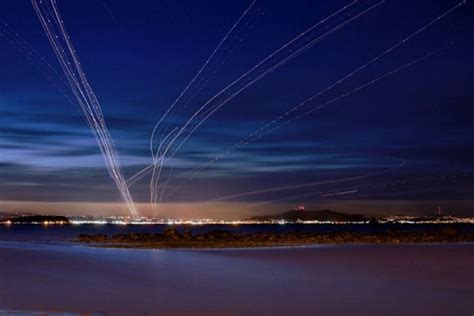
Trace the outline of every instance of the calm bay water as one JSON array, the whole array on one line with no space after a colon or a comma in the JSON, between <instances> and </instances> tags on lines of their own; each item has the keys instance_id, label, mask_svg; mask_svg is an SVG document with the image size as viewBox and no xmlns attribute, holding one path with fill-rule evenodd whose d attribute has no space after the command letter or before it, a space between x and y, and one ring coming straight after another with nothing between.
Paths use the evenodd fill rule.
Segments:
<instances>
[{"instance_id":1,"label":"calm bay water","mask_svg":"<svg viewBox=\"0 0 474 316\"><path fill-rule=\"evenodd\" d=\"M0 314L13 315L44 315L40 312L62 315L78 315L82 313L93 315L333 315L472 315L474 311L474 272L474 244L392 245L333 245L281 248L192 250L180 249L118 249L96 248L69 242L79 234L108 234L140 232L156 233L167 229L167 225L66 225L62 226L13 225L0 227ZM178 226L179 231L189 229L196 233L219 229L241 232L272 231L284 232L297 231L383 231L390 228L402 231L423 231L441 229L443 225L204 225L200 226ZM473 225L457 225L460 230L473 231Z\"/></svg>"},{"instance_id":2,"label":"calm bay water","mask_svg":"<svg viewBox=\"0 0 474 316\"><path fill-rule=\"evenodd\" d=\"M0 241L0 311L22 311L24 315L30 315L32 311L83 313L102 315L351 315L472 315L474 308L474 275L472 268L474 261L474 244L422 245L354 245L259 249L179 250L102 249L67 243L50 244L8 241Z\"/></svg>"}]
</instances>

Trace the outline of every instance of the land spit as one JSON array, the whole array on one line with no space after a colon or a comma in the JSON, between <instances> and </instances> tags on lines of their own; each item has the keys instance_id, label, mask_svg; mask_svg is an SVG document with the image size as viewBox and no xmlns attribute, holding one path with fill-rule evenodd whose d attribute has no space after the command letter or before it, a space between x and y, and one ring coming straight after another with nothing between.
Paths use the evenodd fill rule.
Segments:
<instances>
[{"instance_id":1,"label":"land spit","mask_svg":"<svg viewBox=\"0 0 474 316\"><path fill-rule=\"evenodd\" d=\"M273 232L239 233L235 233L223 230L216 230L200 234L192 234L189 230L181 234L175 227L169 227L162 233L137 233L108 235L104 234L98 234L92 235L82 234L77 237L76 242L86 243L101 247L134 248L227 248L293 246L325 244L413 244L474 242L474 233L460 231L454 227L444 227L435 231L425 232L400 232L392 229L385 232L332 232L328 233L316 232L287 232L283 233Z\"/></svg>"}]
</instances>

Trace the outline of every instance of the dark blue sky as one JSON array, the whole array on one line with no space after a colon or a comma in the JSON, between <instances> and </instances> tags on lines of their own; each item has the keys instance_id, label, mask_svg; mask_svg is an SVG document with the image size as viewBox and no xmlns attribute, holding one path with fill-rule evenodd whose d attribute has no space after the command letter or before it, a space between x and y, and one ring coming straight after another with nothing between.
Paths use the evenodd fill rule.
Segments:
<instances>
[{"instance_id":1,"label":"dark blue sky","mask_svg":"<svg viewBox=\"0 0 474 316\"><path fill-rule=\"evenodd\" d=\"M474 3L468 2L396 50L322 96L313 105L322 104L373 79L438 49L442 50L399 72L289 124L229 154L210 165L182 187L187 176L179 176L169 184L170 191L180 186L165 202L201 202L246 192L361 176L355 180L240 196L224 200L254 203L262 202L313 203L323 200L397 200L401 201L444 200L471 200L473 191L474 129L473 119L474 37ZM248 6L251 1L162 1L89 0L85 1L58 1L59 9L90 83L100 101L106 122L116 144L126 178L151 163L149 140L154 125L199 69L228 30ZM59 202L120 202L120 195L106 171L100 152L90 131L78 113L48 76L61 70L30 1L0 1L0 23L8 23L0 29L0 200ZM165 167L165 173L174 176L199 167L249 134L347 74L459 3L455 0L402 1L385 2L255 83L227 103L199 128ZM292 38L351 1L257 1L226 52L224 62L205 87L182 112L175 115L177 125L222 88ZM147 202L149 198L149 181L147 177L130 188L136 201ZM25 48L18 35L26 41L29 48ZM44 69L43 57L51 66ZM33 48L36 57L28 59Z\"/></svg>"}]
</instances>

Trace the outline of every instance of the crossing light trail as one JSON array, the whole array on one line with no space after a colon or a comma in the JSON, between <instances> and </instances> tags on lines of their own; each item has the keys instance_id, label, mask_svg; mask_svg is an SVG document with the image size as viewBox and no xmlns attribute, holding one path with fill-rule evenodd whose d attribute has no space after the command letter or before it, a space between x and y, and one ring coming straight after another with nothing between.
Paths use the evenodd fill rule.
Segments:
<instances>
[{"instance_id":1,"label":"crossing light trail","mask_svg":"<svg viewBox=\"0 0 474 316\"><path fill-rule=\"evenodd\" d=\"M152 152L152 156L156 156L153 149L154 143L154 136L156 133L158 127L165 119L165 117L169 115L171 110L176 104L183 97L186 92L198 78L203 71L217 53L229 36L235 29L242 19L254 5L255 1L253 1L249 7L232 27L224 37L200 70L180 95L169 109L165 113L156 125L153 130L150 145L150 149ZM315 29L329 19L336 16L358 2L357 0L353 1L353 2L327 17L302 33L265 59L250 70L254 70L262 66L266 61L271 59L280 51L282 51L295 42L306 35L311 31ZM133 184L144 176L151 172L155 165L154 162L132 176L127 181L129 185ZM249 71L236 80L237 81L247 75L252 71Z\"/></svg>"},{"instance_id":2,"label":"crossing light trail","mask_svg":"<svg viewBox=\"0 0 474 316\"><path fill-rule=\"evenodd\" d=\"M324 198L336 196L338 197L355 194L359 192L362 186L351 186L337 189L327 190L320 190L313 192L306 193L287 196L281 198L254 203L248 206L252 207L261 206L275 203L289 200L296 199L313 196L326 197ZM338 183L341 183L358 180L366 178L373 177L377 175L385 174L389 172L394 169L398 169L403 167L406 165L407 161L399 158L395 158L400 161L400 164L396 166L387 168L384 170L363 175L356 179L352 178L348 178L339 180ZM372 186L366 186L362 188L374 188L373 184ZM392 183L398 183L397 181Z\"/></svg>"},{"instance_id":3,"label":"crossing light trail","mask_svg":"<svg viewBox=\"0 0 474 316\"><path fill-rule=\"evenodd\" d=\"M327 25L325 34L315 36L312 32L319 26L344 12L358 1L354 1L318 23L281 47L223 89L198 108L182 126L171 129L169 116L174 115L173 110L183 110L198 90L204 87L206 80L203 75L216 54L239 23L244 18L255 3L254 0L239 18L190 82L172 104L154 127L150 141L150 149L152 153L153 164L142 170L126 181L123 175L115 146L105 123L100 105L86 78L56 5L56 0L32 0L33 5L66 77L57 74L49 64L40 64L41 69L60 84L66 83L70 92L77 101L71 101L73 105L79 106L84 119L92 130L104 158L108 172L115 182L132 215L136 216L136 211L128 187L151 171L153 176L150 182L151 201L154 203L164 195L166 186L170 181L170 175L163 185L159 183L164 164L176 154L192 134L211 116L230 100L262 78L349 23L382 4L383 0L364 8L361 12L349 13L351 17L331 28ZM322 104L312 104L315 99L356 74L403 44L466 3L464 0L437 18L398 43L304 102L286 112L249 135L230 149L227 153L256 140L310 113L330 105L427 58L441 50L435 51L383 75ZM28 58L35 57L27 42L4 26L3 32ZM156 134L160 134L160 140L156 144ZM163 128L161 125L164 121L169 125ZM341 193L341 195L349 194L349 190ZM0 33L3 27L0 22Z\"/></svg>"},{"instance_id":4,"label":"crossing light trail","mask_svg":"<svg viewBox=\"0 0 474 316\"><path fill-rule=\"evenodd\" d=\"M201 113L207 110L203 118L191 130L184 138L170 156L165 159L169 159L173 156L193 133L197 129L213 114L224 105L253 84L308 49L330 36L351 22L357 19L384 3L384 0L378 2L366 9L334 27L305 44L300 48L293 48L287 49L290 44L292 44L309 32L348 8L351 4L342 8L335 13L316 24L296 37L268 56L263 60L214 96L198 109L191 118L187 121L181 130L185 131L188 125ZM216 105L212 105L213 100L218 100L219 97L223 97L223 101L218 101ZM290 56L278 56L278 54L289 52ZM270 61L269 68L261 67L268 61ZM244 81L242 88L238 86ZM235 93L231 88L236 88ZM243 79L249 80L247 83ZM205 108L209 106L211 108Z\"/></svg>"},{"instance_id":5,"label":"crossing light trail","mask_svg":"<svg viewBox=\"0 0 474 316\"><path fill-rule=\"evenodd\" d=\"M432 185L433 181L438 180L446 181L449 180L459 178L459 175L452 175L448 176L431 176L419 177L382 183L377 183L372 185L341 188L337 190L325 191L319 191L295 195L274 200L251 204L255 207L294 199L298 199L311 196L319 196L320 198L337 197L337 199L346 198L368 198L392 196L407 194L429 192L438 191L440 188L427 188L410 190L408 189L388 192L386 193L375 193L369 194L365 191L372 190L376 190L382 188L388 188L402 185L425 182L427 186Z\"/></svg>"},{"instance_id":6,"label":"crossing light trail","mask_svg":"<svg viewBox=\"0 0 474 316\"><path fill-rule=\"evenodd\" d=\"M387 72L380 76L363 84L328 101L324 103L310 109L288 120L283 122L271 129L265 133L258 136L252 139L251 141L254 141L262 137L275 131L276 130L285 126L300 118L305 116L315 111L330 105L336 102L370 86L397 73L426 59L434 55L447 48L448 46L443 47L435 50L421 57L399 67ZM175 192L184 185L180 185L171 192Z\"/></svg>"},{"instance_id":7,"label":"crossing light trail","mask_svg":"<svg viewBox=\"0 0 474 316\"><path fill-rule=\"evenodd\" d=\"M358 191L358 189L351 189L353 190L339 191L341 192L329 193L324 193L321 195L322 197L339 196L344 195L357 193Z\"/></svg>"},{"instance_id":8,"label":"crossing light trail","mask_svg":"<svg viewBox=\"0 0 474 316\"><path fill-rule=\"evenodd\" d=\"M246 192L229 195L224 196L206 201L206 203L209 203L223 201L238 198L250 196L257 195L265 193L269 193L303 188L323 185L344 182L353 181L365 178L368 175L363 175L361 176L349 177L340 179L323 181L311 182L302 184L287 186L278 187L258 190L250 191L246 191Z\"/></svg>"},{"instance_id":9,"label":"crossing light trail","mask_svg":"<svg viewBox=\"0 0 474 316\"><path fill-rule=\"evenodd\" d=\"M24 56L28 61L32 63L35 67L45 78L49 80L52 84L76 110L83 118L83 112L82 112L69 89L69 85L65 77L50 64L45 57L39 54L37 50L32 47L27 40L8 24L0 20L0 39L2 37L18 50L20 54Z\"/></svg>"},{"instance_id":10,"label":"crossing light trail","mask_svg":"<svg viewBox=\"0 0 474 316\"><path fill-rule=\"evenodd\" d=\"M178 98L177 101L181 98L184 93L200 74L221 46L230 33L234 30L236 26L240 21L241 19L253 5L253 2L250 7L244 13L241 17L226 35L212 54L195 77ZM240 77L232 83L234 84L249 75L251 71L257 69L264 64L264 62L273 57L278 51L263 60L261 63L260 63L255 66L249 71ZM196 115L200 113L207 105L225 91L229 86L223 90L213 97L203 106L194 114ZM329 17L323 21L331 18L346 9L351 5L353 5L356 1L333 14ZM189 124L195 116L193 116L185 125L176 138L180 136L186 129ZM321 22L299 35L301 36L306 34L321 24ZM298 37L286 44L283 48L284 48L296 40ZM161 123L161 119L155 127L154 131L152 134L152 138L157 126ZM156 161L155 159L153 166L156 169ZM169 111L165 113L165 117L167 115ZM152 149L153 142L152 140L151 145ZM152 155L154 156L154 152Z\"/></svg>"},{"instance_id":11,"label":"crossing light trail","mask_svg":"<svg viewBox=\"0 0 474 316\"><path fill-rule=\"evenodd\" d=\"M238 84L251 76L267 71L272 64L274 65L281 61L283 57L281 55L290 53L288 60L296 56L295 51L302 51L309 48L319 41L323 39L323 37L319 37L315 40L310 41L311 32L318 30L327 22L332 19L336 18L342 13L346 11L359 1L356 0L340 9L323 19L295 37L251 68L207 101L184 126L177 137L181 136L190 124L192 120L198 116L210 103L222 95L226 93L234 87L238 87ZM152 171L156 164L151 164L134 175L128 180L130 184L132 184L139 180L144 176ZM373 9L384 2L380 1L373 6L351 18L351 20L339 25L326 33L326 37L328 36L346 24L358 18L362 15ZM297 46L302 44L302 41L304 45L299 50ZM237 92L237 94L244 90L246 87ZM284 63L282 63L271 70L273 70Z\"/></svg>"},{"instance_id":12,"label":"crossing light trail","mask_svg":"<svg viewBox=\"0 0 474 316\"><path fill-rule=\"evenodd\" d=\"M361 195L356 193L360 193L361 192L356 192L353 197L352 195L351 197L359 199L364 198L364 199L371 198L389 197L394 196L399 196L408 194L412 194L416 193L417 194L421 193L434 192L438 192L443 190L443 188L439 187L438 188L422 189L407 190L390 192L385 193L371 194Z\"/></svg>"},{"instance_id":13,"label":"crossing light trail","mask_svg":"<svg viewBox=\"0 0 474 316\"><path fill-rule=\"evenodd\" d=\"M294 195L272 200L261 202L251 204L249 207L262 207L262 206L290 200L298 199L315 196L324 196L326 191L320 191L322 190L319 191L306 193L304 194L300 194ZM358 192L358 189L347 189L349 190L339 192L334 194L344 195L345 194L353 194Z\"/></svg>"},{"instance_id":14,"label":"crossing light trail","mask_svg":"<svg viewBox=\"0 0 474 316\"><path fill-rule=\"evenodd\" d=\"M440 175L420 176L411 177L400 180L382 183L378 183L368 186L359 187L359 191L348 197L366 198L373 197L390 196L395 195L428 192L439 190L439 188L435 189L431 187L439 186L443 181L443 189L446 185L446 182L461 180L472 180L472 174L467 173L463 174ZM410 190L408 187L401 191L400 187L415 184L424 188L422 189ZM392 191L384 193L373 193L371 194L367 191L378 190L382 190L390 189ZM400 188L397 190L392 190L395 188Z\"/></svg>"},{"instance_id":15,"label":"crossing light trail","mask_svg":"<svg viewBox=\"0 0 474 316\"><path fill-rule=\"evenodd\" d=\"M153 159L155 155L154 145L155 141L155 135L157 130L162 123L168 116L173 109L181 100L190 89L194 85L217 54L221 48L231 35L255 4L256 0L253 0L249 6L242 14L220 41L217 46L212 52L208 58L201 67L196 74L186 86L183 90L175 100L169 107L160 119L153 128L150 140L150 149Z\"/></svg>"},{"instance_id":16,"label":"crossing light trail","mask_svg":"<svg viewBox=\"0 0 474 316\"><path fill-rule=\"evenodd\" d=\"M300 43L301 47L288 47L302 37L335 15L336 13L316 24L288 42L248 71L235 80L200 107L183 126L177 134L170 142L164 151L164 159L161 159L159 164L154 167L151 183L156 187L158 185L160 172L155 170L163 168L163 163L172 158L188 139L209 117L230 100L247 88L279 67L334 33L349 23L359 18L382 4L385 0L382 0L364 9L360 12L354 15L351 13L350 18L330 29L314 39ZM193 127L186 133L169 155L167 153L178 139L195 119L200 114L206 110L208 110L207 114ZM337 11L338 13L344 11L349 5ZM217 104L211 105L214 100L218 100ZM218 99L222 96L222 100ZM152 196L151 200L155 200Z\"/></svg>"},{"instance_id":17,"label":"crossing light trail","mask_svg":"<svg viewBox=\"0 0 474 316\"><path fill-rule=\"evenodd\" d=\"M158 164L155 157L154 162L152 173L152 179L150 182L153 186L158 187L158 181L162 170L156 170L162 168L166 158L168 159L172 157L165 157L168 150L173 144L176 139L187 129L187 125L193 120L194 116L202 110L208 104L212 101L223 92L227 88L225 88L211 99L199 109L183 127L176 136L167 146L162 158L159 159L160 163ZM234 83L238 82L241 79L250 74L250 71L237 79ZM340 10L331 16L330 17L334 16L341 11L345 10L348 6ZM256 70L263 62L254 67ZM156 195L154 198L152 194L151 201L153 203L153 199L156 199ZM177 148L171 156L174 155L179 148ZM188 137L191 135L187 136ZM157 190L152 190L155 191Z\"/></svg>"},{"instance_id":18,"label":"crossing light trail","mask_svg":"<svg viewBox=\"0 0 474 316\"><path fill-rule=\"evenodd\" d=\"M429 192L434 190L425 187L430 186L436 181L448 181L462 179L472 179L472 174L465 174L440 175L430 176L416 176L393 181L372 184L370 185L357 185L329 190L320 190L312 192L287 196L276 199L253 203L247 206L252 207L259 207L284 201L300 199L307 197L317 196L321 198L337 197L338 199L355 197L360 198L369 198L387 196L404 194L408 193ZM367 191L393 188L407 185L409 184L414 184L423 185L425 189L408 190L383 193L368 194ZM401 165L395 168L404 167Z\"/></svg>"},{"instance_id":19,"label":"crossing light trail","mask_svg":"<svg viewBox=\"0 0 474 316\"><path fill-rule=\"evenodd\" d=\"M65 27L63 20L60 14L55 0L32 0L32 4L49 41L57 57L71 90L84 114L84 118L91 130L102 153L108 173L115 182L120 193L130 213L133 217L137 217L137 212L124 177L122 171L121 165L113 141L105 123L100 104L87 79Z\"/></svg>"},{"instance_id":20,"label":"crossing light trail","mask_svg":"<svg viewBox=\"0 0 474 316\"><path fill-rule=\"evenodd\" d=\"M400 168L406 165L407 161L403 159L397 158L391 158L397 160L401 162L395 166L389 167L383 170L361 175L357 176L349 177L338 179L312 182L301 184L285 186L256 190L224 196L213 199L206 201L206 203L223 201L238 198L268 193L297 189L316 186L354 181L381 174L386 173L395 168Z\"/></svg>"},{"instance_id":21,"label":"crossing light trail","mask_svg":"<svg viewBox=\"0 0 474 316\"><path fill-rule=\"evenodd\" d=\"M173 126L176 120L184 119L190 113L185 113L187 109L193 110L193 106L198 102L193 102L198 96L203 97L200 93L217 73L221 70L228 57L241 46L247 33L253 28L253 23L259 16L264 14L259 7L253 9L255 2L254 0L234 24L221 41L189 84L178 98L173 110L166 119L162 118L164 124L157 130L156 134L166 135ZM157 155L152 151L152 158L154 159L153 166L157 166ZM166 148L166 144L159 143L159 146ZM150 149L152 149L154 141L150 141ZM168 172L168 177L171 176L172 168Z\"/></svg>"},{"instance_id":22,"label":"crossing light trail","mask_svg":"<svg viewBox=\"0 0 474 316\"><path fill-rule=\"evenodd\" d=\"M146 167L130 177L126 181L127 186L130 187L134 184L141 180L144 177L151 173L154 168L154 164L151 164Z\"/></svg>"},{"instance_id":23,"label":"crossing light trail","mask_svg":"<svg viewBox=\"0 0 474 316\"><path fill-rule=\"evenodd\" d=\"M332 197L336 197L340 198L341 196L352 195L357 193L361 190L361 186L354 186L350 187L346 187L337 189L329 190L320 190L306 193L287 196L281 198L254 203L251 204L250 207L259 207L284 201L299 199L303 198L310 197L318 196L322 198ZM345 181L340 181L343 182Z\"/></svg>"},{"instance_id":24,"label":"crossing light trail","mask_svg":"<svg viewBox=\"0 0 474 316\"><path fill-rule=\"evenodd\" d=\"M283 122L271 129L266 133L258 137L258 139L270 133L291 123L298 119L307 115L315 111L330 105L338 101L362 90L378 82L394 75L401 71L406 69L417 64L422 61L444 50L450 46L454 44L450 42L450 44L430 52L421 57L394 69L363 84L347 92L328 101L324 103L311 108L300 114L295 117Z\"/></svg>"},{"instance_id":25,"label":"crossing light trail","mask_svg":"<svg viewBox=\"0 0 474 316\"><path fill-rule=\"evenodd\" d=\"M393 75L430 57L442 50L446 49L446 46L441 48L437 49L426 54L421 57L409 62L374 79L369 81L362 85L356 88L351 90L340 96L333 99L322 105L323 106L327 105L340 99L350 95L380 81ZM302 187L309 186L325 184L329 183L342 182L356 180L360 179L368 176L366 175L358 177L351 177L343 179L311 183L293 186L289 186L277 188L252 191L230 195L210 200L209 202L213 202L231 199L234 198L247 196L270 192L285 190ZM316 109L314 108L300 114L302 115L306 115L310 113ZM292 121L302 116L299 116L285 123L285 125Z\"/></svg>"},{"instance_id":26,"label":"crossing light trail","mask_svg":"<svg viewBox=\"0 0 474 316\"><path fill-rule=\"evenodd\" d=\"M216 161L244 146L261 138L267 135L286 124L273 128L272 127L300 109L312 104L310 103L316 100L316 99L367 68L404 45L412 39L446 17L454 11L462 6L467 2L461 1L426 24L416 30L407 36L357 68L353 70L341 78L309 98L274 119L270 121L260 128L252 132L240 141L237 143L231 146L201 166L196 168L191 171L186 172L187 174L191 173L191 175L180 185L167 194L168 197L188 183L203 170ZM315 111L324 107L322 105L313 111Z\"/></svg>"},{"instance_id":27,"label":"crossing light trail","mask_svg":"<svg viewBox=\"0 0 474 316\"><path fill-rule=\"evenodd\" d=\"M163 141L161 142L159 147L157 151L157 155L158 154L161 152L161 148L163 144L167 142L168 138L172 137L177 129L176 127L173 131L164 137ZM152 197L154 197L158 196L158 193L159 187L155 186L151 183L150 184L150 193ZM155 169L153 169L153 172L152 177L160 176L155 174L158 171ZM159 156L158 160L159 159L163 159L163 156ZM158 172L161 172L161 169L159 169ZM160 160L159 163L162 163Z\"/></svg>"}]
</instances>

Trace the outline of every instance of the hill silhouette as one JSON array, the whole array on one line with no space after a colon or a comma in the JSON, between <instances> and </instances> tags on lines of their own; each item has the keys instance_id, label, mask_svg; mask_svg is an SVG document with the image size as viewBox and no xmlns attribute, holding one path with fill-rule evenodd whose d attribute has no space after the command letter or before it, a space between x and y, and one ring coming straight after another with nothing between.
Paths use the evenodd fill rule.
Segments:
<instances>
[{"instance_id":1,"label":"hill silhouette","mask_svg":"<svg viewBox=\"0 0 474 316\"><path fill-rule=\"evenodd\" d=\"M367 218L361 215L355 214L349 214L337 212L329 210L300 211L293 211L295 210L276 215L256 216L250 218L251 220L264 221L279 220L283 220L291 222L302 221L319 221L342 222L363 222L368 220Z\"/></svg>"}]
</instances>

